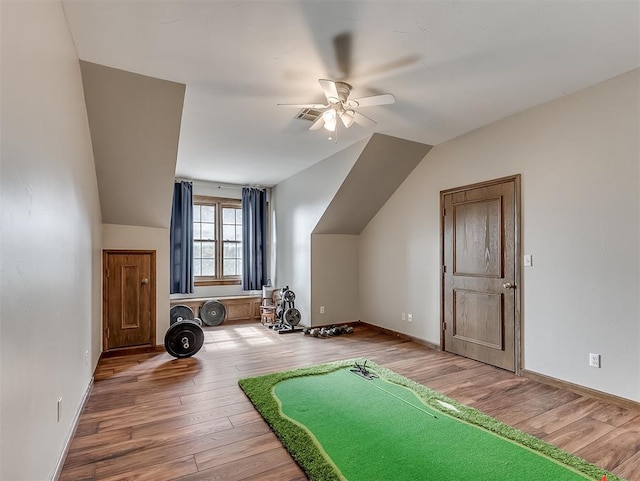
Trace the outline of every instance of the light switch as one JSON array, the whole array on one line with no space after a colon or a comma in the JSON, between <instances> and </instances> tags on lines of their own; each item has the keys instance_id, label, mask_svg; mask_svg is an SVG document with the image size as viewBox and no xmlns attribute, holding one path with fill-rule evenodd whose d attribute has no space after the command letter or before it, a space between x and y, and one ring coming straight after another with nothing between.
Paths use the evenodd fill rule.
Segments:
<instances>
[{"instance_id":1,"label":"light switch","mask_svg":"<svg viewBox=\"0 0 640 481\"><path fill-rule=\"evenodd\" d=\"M531 267L532 265L532 255L524 255L524 266L527 267Z\"/></svg>"}]
</instances>

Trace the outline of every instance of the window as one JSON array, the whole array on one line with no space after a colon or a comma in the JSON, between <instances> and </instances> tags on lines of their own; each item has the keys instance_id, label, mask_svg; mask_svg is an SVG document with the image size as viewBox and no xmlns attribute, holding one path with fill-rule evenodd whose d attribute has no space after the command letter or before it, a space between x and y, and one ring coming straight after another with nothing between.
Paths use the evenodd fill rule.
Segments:
<instances>
[{"instance_id":1,"label":"window","mask_svg":"<svg viewBox=\"0 0 640 481\"><path fill-rule=\"evenodd\" d=\"M240 199L226 199L202 196L194 196L193 201L194 267L194 285L240 284L242 272L242 208Z\"/></svg>"}]
</instances>

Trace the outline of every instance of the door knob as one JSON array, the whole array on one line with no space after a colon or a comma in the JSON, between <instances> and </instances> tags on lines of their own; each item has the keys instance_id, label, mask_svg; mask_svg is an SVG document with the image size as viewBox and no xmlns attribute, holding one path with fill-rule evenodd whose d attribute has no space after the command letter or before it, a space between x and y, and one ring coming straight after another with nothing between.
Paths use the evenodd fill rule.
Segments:
<instances>
[{"instance_id":1,"label":"door knob","mask_svg":"<svg viewBox=\"0 0 640 481\"><path fill-rule=\"evenodd\" d=\"M144 278L141 280L141 284L145 285L149 283L149 279L148 278Z\"/></svg>"},{"instance_id":2,"label":"door knob","mask_svg":"<svg viewBox=\"0 0 640 481\"><path fill-rule=\"evenodd\" d=\"M508 282L503 284L503 288L508 289L514 289L516 288L515 284L512 284Z\"/></svg>"}]
</instances>

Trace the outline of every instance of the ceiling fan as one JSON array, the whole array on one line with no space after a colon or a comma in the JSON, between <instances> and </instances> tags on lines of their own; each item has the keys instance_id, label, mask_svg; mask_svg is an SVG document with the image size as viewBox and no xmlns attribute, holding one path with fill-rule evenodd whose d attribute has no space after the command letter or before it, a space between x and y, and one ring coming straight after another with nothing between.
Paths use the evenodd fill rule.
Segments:
<instances>
[{"instance_id":1,"label":"ceiling fan","mask_svg":"<svg viewBox=\"0 0 640 481\"><path fill-rule=\"evenodd\" d=\"M327 104L277 104L281 106L287 106L305 109L314 109L322 112L312 124L309 130L316 130L323 127L333 133L328 139L337 141L337 124L339 119L346 128L350 127L354 122L362 126L370 128L377 124L374 120L360 113L357 109L365 107L392 104L396 102L393 95L389 93L353 99L348 98L353 86L345 82L322 79L318 79L327 100Z\"/></svg>"}]
</instances>

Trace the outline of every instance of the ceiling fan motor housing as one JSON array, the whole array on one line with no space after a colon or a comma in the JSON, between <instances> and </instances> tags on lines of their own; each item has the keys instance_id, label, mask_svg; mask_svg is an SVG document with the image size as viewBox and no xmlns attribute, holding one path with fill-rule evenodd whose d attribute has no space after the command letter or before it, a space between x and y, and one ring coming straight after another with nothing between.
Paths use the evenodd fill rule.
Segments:
<instances>
[{"instance_id":1,"label":"ceiling fan motor housing","mask_svg":"<svg viewBox=\"0 0 640 481\"><path fill-rule=\"evenodd\" d=\"M338 102L346 103L352 89L352 86L348 83L336 81L335 84L339 99L336 99L336 103ZM328 99L331 100L333 99Z\"/></svg>"}]
</instances>

